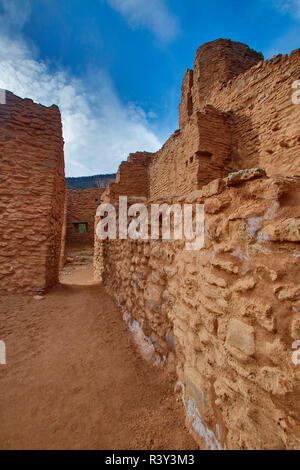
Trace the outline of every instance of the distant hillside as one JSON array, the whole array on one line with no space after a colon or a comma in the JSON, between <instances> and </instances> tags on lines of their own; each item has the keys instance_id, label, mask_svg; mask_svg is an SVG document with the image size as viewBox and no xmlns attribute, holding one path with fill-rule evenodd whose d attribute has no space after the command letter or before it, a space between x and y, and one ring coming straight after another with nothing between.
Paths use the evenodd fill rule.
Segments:
<instances>
[{"instance_id":1,"label":"distant hillside","mask_svg":"<svg viewBox=\"0 0 300 470\"><path fill-rule=\"evenodd\" d=\"M98 188L107 187L109 183L115 181L116 174L108 174L104 175L98 175L83 177L70 177L66 178L67 187L68 189L77 190L93 188Z\"/></svg>"}]
</instances>

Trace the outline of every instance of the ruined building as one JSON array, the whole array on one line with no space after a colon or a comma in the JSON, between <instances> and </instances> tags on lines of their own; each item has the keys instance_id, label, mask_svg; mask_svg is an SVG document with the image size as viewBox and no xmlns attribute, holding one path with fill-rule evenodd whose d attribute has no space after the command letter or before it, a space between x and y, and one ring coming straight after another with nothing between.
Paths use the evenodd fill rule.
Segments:
<instances>
[{"instance_id":1,"label":"ruined building","mask_svg":"<svg viewBox=\"0 0 300 470\"><path fill-rule=\"evenodd\" d=\"M180 127L157 153L137 152L120 165L116 180L105 189L68 193L68 216L66 211L62 136L60 115L57 107L46 108L7 93L7 104L0 107L0 183L2 226L0 245L0 286L2 291L22 290L39 291L57 283L65 236L69 242L93 241L93 213L100 202L112 203L118 211L119 196L127 196L130 203L202 203L205 211L205 245L201 250L187 251L184 240L95 240L94 264L96 277L102 279L107 289L117 300L124 319L135 335L143 353L155 363L177 373L178 381L175 391L183 400L189 425L201 448L224 449L300 449L300 355L297 351L300 339L300 290L299 277L300 255L300 106L292 102L293 83L300 78L300 50L264 61L262 55L242 44L226 40L218 40L199 47L193 70L187 70L183 82L180 109Z\"/></svg>"},{"instance_id":2,"label":"ruined building","mask_svg":"<svg viewBox=\"0 0 300 470\"><path fill-rule=\"evenodd\" d=\"M175 392L181 396L186 409L187 419L201 448L224 449L300 449L300 354L294 351L300 339L300 289L299 278L300 256L300 106L292 102L293 82L300 78L300 50L264 61L262 55L241 44L226 40L218 40L198 48L193 70L187 70L183 82L180 109L180 127L156 154L141 153L133 154L120 166L116 182L109 185L102 195L102 201L114 203L118 210L118 195L127 195L130 203L203 203L205 212L205 247L197 251L186 251L185 240L96 240L94 261L96 274L119 303L124 319L135 334L143 352L155 362L177 371L178 382Z\"/></svg>"}]
</instances>

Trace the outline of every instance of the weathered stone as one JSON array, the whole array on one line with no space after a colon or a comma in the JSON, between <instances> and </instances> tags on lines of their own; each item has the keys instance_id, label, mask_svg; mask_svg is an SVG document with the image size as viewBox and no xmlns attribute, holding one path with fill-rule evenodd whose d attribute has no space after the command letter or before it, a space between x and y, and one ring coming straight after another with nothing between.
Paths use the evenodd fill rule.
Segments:
<instances>
[{"instance_id":1,"label":"weathered stone","mask_svg":"<svg viewBox=\"0 0 300 470\"><path fill-rule=\"evenodd\" d=\"M211 400L210 392L209 387L207 383L197 372L197 371L189 367L185 369L185 378L187 389L187 393L188 397L193 398L195 402L201 417L204 421L209 422L213 415L213 408Z\"/></svg>"},{"instance_id":2,"label":"weathered stone","mask_svg":"<svg viewBox=\"0 0 300 470\"><path fill-rule=\"evenodd\" d=\"M270 280L274 282L275 281L278 279L278 273L275 271L264 265L259 265L256 269L256 273L258 273L260 275L266 275Z\"/></svg>"},{"instance_id":3,"label":"weathered stone","mask_svg":"<svg viewBox=\"0 0 300 470\"><path fill-rule=\"evenodd\" d=\"M175 276L176 272L177 274L177 269L173 269L165 267L164 266L164 271L167 275L170 278L174 276Z\"/></svg>"},{"instance_id":4,"label":"weathered stone","mask_svg":"<svg viewBox=\"0 0 300 470\"><path fill-rule=\"evenodd\" d=\"M275 241L279 241L300 242L300 218L290 218L276 224L268 225L263 229L263 233L265 233L270 240Z\"/></svg>"},{"instance_id":5,"label":"weathered stone","mask_svg":"<svg viewBox=\"0 0 300 470\"><path fill-rule=\"evenodd\" d=\"M224 260L218 259L214 260L213 260L212 264L216 267L229 273L237 274L239 271L239 267L232 262Z\"/></svg>"},{"instance_id":6,"label":"weathered stone","mask_svg":"<svg viewBox=\"0 0 300 470\"><path fill-rule=\"evenodd\" d=\"M300 285L298 286L281 286L274 289L274 290L278 297L278 299L283 301L286 300L292 301L300 298Z\"/></svg>"},{"instance_id":7,"label":"weathered stone","mask_svg":"<svg viewBox=\"0 0 300 470\"><path fill-rule=\"evenodd\" d=\"M170 347L175 351L176 351L176 340L174 336L171 332L168 332L166 336L166 340Z\"/></svg>"},{"instance_id":8,"label":"weathered stone","mask_svg":"<svg viewBox=\"0 0 300 470\"><path fill-rule=\"evenodd\" d=\"M275 395L284 395L290 391L291 391L292 387L290 379L279 369L274 367L264 367L259 371L258 382L262 388L268 392L270 392Z\"/></svg>"},{"instance_id":9,"label":"weathered stone","mask_svg":"<svg viewBox=\"0 0 300 470\"><path fill-rule=\"evenodd\" d=\"M36 295L33 297L35 300L41 301L39 300L43 300L46 298L44 296Z\"/></svg>"},{"instance_id":10,"label":"weathered stone","mask_svg":"<svg viewBox=\"0 0 300 470\"><path fill-rule=\"evenodd\" d=\"M188 196L187 201L188 203L192 203L196 200L197 200L201 199L203 195L202 190L198 190L193 192Z\"/></svg>"},{"instance_id":11,"label":"weathered stone","mask_svg":"<svg viewBox=\"0 0 300 470\"><path fill-rule=\"evenodd\" d=\"M254 334L254 328L243 322L239 320L235 319L230 321L226 341L226 346L232 346L248 355L253 355L255 351Z\"/></svg>"},{"instance_id":12,"label":"weathered stone","mask_svg":"<svg viewBox=\"0 0 300 470\"><path fill-rule=\"evenodd\" d=\"M219 198L210 198L205 202L205 206L204 208L206 213L211 214L215 214L219 212L225 208L230 204L230 200L228 199L223 200Z\"/></svg>"},{"instance_id":13,"label":"weathered stone","mask_svg":"<svg viewBox=\"0 0 300 470\"><path fill-rule=\"evenodd\" d=\"M251 276L250 277L244 278L243 278L235 283L232 288L233 291L236 292L243 292L248 291L254 288L256 284L256 283L255 279Z\"/></svg>"},{"instance_id":14,"label":"weathered stone","mask_svg":"<svg viewBox=\"0 0 300 470\"><path fill-rule=\"evenodd\" d=\"M265 328L267 330L271 332L274 331L275 327L275 320L273 316L272 315L272 306L261 303L255 302L256 303L247 304L243 312L245 316L252 317L254 316L257 320L259 324Z\"/></svg>"},{"instance_id":15,"label":"weathered stone","mask_svg":"<svg viewBox=\"0 0 300 470\"><path fill-rule=\"evenodd\" d=\"M264 170L259 168L250 168L252 169L240 170L240 171L229 174L227 178L226 177L226 182L227 186L234 186L238 184L242 183L246 181L265 176L266 174Z\"/></svg>"},{"instance_id":16,"label":"weathered stone","mask_svg":"<svg viewBox=\"0 0 300 470\"><path fill-rule=\"evenodd\" d=\"M214 275L215 274L205 272L204 275L204 276L206 280L209 284L215 285L222 288L226 288L227 287L227 283L226 280L221 277Z\"/></svg>"},{"instance_id":17,"label":"weathered stone","mask_svg":"<svg viewBox=\"0 0 300 470\"><path fill-rule=\"evenodd\" d=\"M291 337L296 340L300 340L300 316L298 313L292 321L291 326Z\"/></svg>"},{"instance_id":18,"label":"weathered stone","mask_svg":"<svg viewBox=\"0 0 300 470\"><path fill-rule=\"evenodd\" d=\"M222 179L219 178L219 179L214 180L210 183L202 188L202 196L207 198L215 195L220 193L224 189L225 185Z\"/></svg>"}]
</instances>

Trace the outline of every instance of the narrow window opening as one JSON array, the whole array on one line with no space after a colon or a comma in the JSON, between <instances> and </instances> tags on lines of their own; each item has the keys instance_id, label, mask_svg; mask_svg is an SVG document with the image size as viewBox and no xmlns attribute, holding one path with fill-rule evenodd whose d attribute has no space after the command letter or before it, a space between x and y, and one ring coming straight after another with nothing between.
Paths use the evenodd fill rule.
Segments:
<instances>
[{"instance_id":1,"label":"narrow window opening","mask_svg":"<svg viewBox=\"0 0 300 470\"><path fill-rule=\"evenodd\" d=\"M80 223L79 226L79 233L86 233L87 231L87 224L85 223Z\"/></svg>"},{"instance_id":2,"label":"narrow window opening","mask_svg":"<svg viewBox=\"0 0 300 470\"><path fill-rule=\"evenodd\" d=\"M73 226L74 224L74 229L81 234L86 233L87 233L88 224L87 222L84 222L80 223L74 223Z\"/></svg>"}]
</instances>

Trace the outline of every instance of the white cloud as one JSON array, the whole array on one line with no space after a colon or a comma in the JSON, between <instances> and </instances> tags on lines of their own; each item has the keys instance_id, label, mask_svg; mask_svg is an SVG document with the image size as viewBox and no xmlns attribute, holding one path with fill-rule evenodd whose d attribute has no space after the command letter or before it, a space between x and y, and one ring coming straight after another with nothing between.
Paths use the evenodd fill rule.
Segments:
<instances>
[{"instance_id":1,"label":"white cloud","mask_svg":"<svg viewBox=\"0 0 300 470\"><path fill-rule=\"evenodd\" d=\"M289 14L297 19L300 19L300 0L267 0L270 1L273 5L273 6L283 13L285 13Z\"/></svg>"},{"instance_id":2,"label":"white cloud","mask_svg":"<svg viewBox=\"0 0 300 470\"><path fill-rule=\"evenodd\" d=\"M299 47L299 41L298 41L300 30L299 24L300 23L296 22L280 36L276 38L268 49L264 51L265 58L269 58L275 55L281 53L285 53L289 54L293 50ZM261 0L270 5L274 8L278 10L281 14L286 16L288 15L295 20L300 20L300 0Z\"/></svg>"},{"instance_id":3,"label":"white cloud","mask_svg":"<svg viewBox=\"0 0 300 470\"><path fill-rule=\"evenodd\" d=\"M122 105L107 73L102 70L93 71L93 81L95 85L91 88L88 84L71 76L63 69L53 73L46 64L37 60L31 47L18 33L24 24L21 20L15 19L11 5L10 10L6 9L4 14L0 15L0 25L5 24L6 28L0 29L0 88L5 88L22 97L28 97L46 106L56 104L61 108L65 146L66 174L70 176L81 176L102 173L110 173L116 171L120 162L125 159L129 153L140 150L156 151L162 144L150 128L148 117L140 107L132 104ZM21 4L16 0L0 0L0 6L7 6L8 2L16 7Z\"/></svg>"},{"instance_id":4,"label":"white cloud","mask_svg":"<svg viewBox=\"0 0 300 470\"><path fill-rule=\"evenodd\" d=\"M172 40L176 36L178 29L177 19L168 9L164 0L106 0L109 5L125 17L132 28L145 28L151 31L160 39L166 41Z\"/></svg>"}]
</instances>

